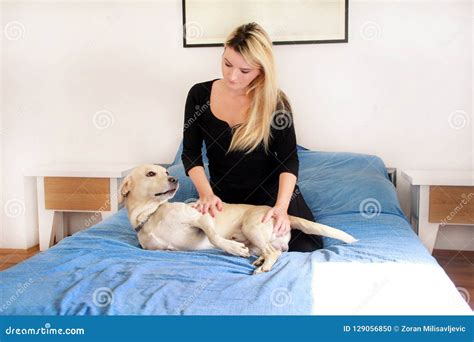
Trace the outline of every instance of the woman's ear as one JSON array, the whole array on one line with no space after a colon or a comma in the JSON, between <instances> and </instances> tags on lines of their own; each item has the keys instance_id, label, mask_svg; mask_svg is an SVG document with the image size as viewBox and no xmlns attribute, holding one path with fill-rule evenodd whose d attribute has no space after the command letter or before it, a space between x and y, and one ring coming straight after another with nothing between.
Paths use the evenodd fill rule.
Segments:
<instances>
[{"instance_id":1,"label":"woman's ear","mask_svg":"<svg viewBox=\"0 0 474 342\"><path fill-rule=\"evenodd\" d=\"M123 202L124 200L128 195L132 188L132 180L131 175L129 175L125 177L120 186L119 191L118 198L118 202L119 204Z\"/></svg>"}]
</instances>

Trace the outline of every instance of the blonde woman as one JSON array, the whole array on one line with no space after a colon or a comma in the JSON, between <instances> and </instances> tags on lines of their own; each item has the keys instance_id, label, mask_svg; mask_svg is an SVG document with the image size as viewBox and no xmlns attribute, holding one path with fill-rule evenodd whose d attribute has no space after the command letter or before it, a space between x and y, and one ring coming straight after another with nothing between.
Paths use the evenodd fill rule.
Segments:
<instances>
[{"instance_id":1,"label":"blonde woman","mask_svg":"<svg viewBox=\"0 0 474 342\"><path fill-rule=\"evenodd\" d=\"M223 78L195 84L190 90L186 99L182 159L186 175L190 177L199 194L199 198L194 207L203 214L215 215L215 210L222 210L222 202L272 206L262 220L267 221L272 217L277 218L274 230L278 236L290 231L288 214L315 221L296 183L298 175L299 162L296 149L296 139L290 105L286 96L278 87L271 40L266 32L256 23L250 23L237 27L226 39L221 65ZM289 247L289 251L311 251L322 248L321 237L314 235L310 236L293 229ZM204 170L201 152L203 140L206 145L210 177L209 182Z\"/></svg>"}]
</instances>

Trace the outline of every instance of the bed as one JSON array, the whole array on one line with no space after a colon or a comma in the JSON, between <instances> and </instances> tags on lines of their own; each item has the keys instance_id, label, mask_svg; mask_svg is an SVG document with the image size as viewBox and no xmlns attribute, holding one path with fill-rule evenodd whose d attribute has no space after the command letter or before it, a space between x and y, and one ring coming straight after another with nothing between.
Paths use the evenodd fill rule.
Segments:
<instances>
[{"instance_id":1,"label":"bed","mask_svg":"<svg viewBox=\"0 0 474 342\"><path fill-rule=\"evenodd\" d=\"M130 225L124 208L98 224L64 239L52 248L0 273L0 314L5 315L381 315L471 315L472 311L444 271L427 251L413 231L400 207L394 186L389 180L385 165L379 157L365 154L311 151L298 145L300 164L298 184L317 221L344 230L360 240L351 246L330 238L323 238L324 248L311 253L292 252L283 254L268 274L252 275L254 256L247 259L229 255L219 250L187 251L148 251L140 248L135 233ZM174 161L168 168L169 172L180 179L180 189L173 201L185 201L198 197L180 162L181 145ZM207 161L203 152L207 172Z\"/></svg>"}]
</instances>

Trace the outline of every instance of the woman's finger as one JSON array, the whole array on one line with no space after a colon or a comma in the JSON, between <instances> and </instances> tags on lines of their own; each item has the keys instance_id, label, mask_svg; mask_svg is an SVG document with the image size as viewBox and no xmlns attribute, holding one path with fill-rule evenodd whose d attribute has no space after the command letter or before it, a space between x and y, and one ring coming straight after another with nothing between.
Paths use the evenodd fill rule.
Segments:
<instances>
[{"instance_id":1,"label":"woman's finger","mask_svg":"<svg viewBox=\"0 0 474 342\"><path fill-rule=\"evenodd\" d=\"M282 221L279 232L281 234L279 235L284 235L286 231L287 222L283 219L282 220Z\"/></svg>"},{"instance_id":2,"label":"woman's finger","mask_svg":"<svg viewBox=\"0 0 474 342\"><path fill-rule=\"evenodd\" d=\"M273 216L274 218L274 214L275 214L273 209L270 209L267 213L266 217L266 221L264 222L268 222Z\"/></svg>"},{"instance_id":3,"label":"woman's finger","mask_svg":"<svg viewBox=\"0 0 474 342\"><path fill-rule=\"evenodd\" d=\"M209 212L212 218L213 216L213 219L215 215L214 214L214 207L215 206L211 205L209 207Z\"/></svg>"},{"instance_id":4,"label":"woman's finger","mask_svg":"<svg viewBox=\"0 0 474 342\"><path fill-rule=\"evenodd\" d=\"M280 230L282 222L280 218L278 218L276 222L274 228L274 232L275 230L278 234L279 229Z\"/></svg>"}]
</instances>

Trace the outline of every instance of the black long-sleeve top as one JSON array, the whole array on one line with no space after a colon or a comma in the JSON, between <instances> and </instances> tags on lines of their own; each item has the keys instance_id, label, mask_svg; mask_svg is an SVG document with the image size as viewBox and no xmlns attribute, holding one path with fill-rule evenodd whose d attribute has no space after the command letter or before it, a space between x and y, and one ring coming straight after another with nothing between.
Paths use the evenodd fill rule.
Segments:
<instances>
[{"instance_id":1,"label":"black long-sleeve top","mask_svg":"<svg viewBox=\"0 0 474 342\"><path fill-rule=\"evenodd\" d=\"M233 130L226 122L217 118L210 110L210 96L212 84L216 79L209 81L195 84L190 90L187 97L185 108L185 116L183 132L183 151L181 156L187 177L190 169L199 165L203 166L201 151L203 140L205 144L209 163L210 184L216 194L236 191L246 193L254 190L260 186L273 186L277 183L282 172L289 172L298 177L299 160L297 155L295 131L291 113L286 111L286 117L279 118L275 114L271 129L273 138L269 141L269 154L266 153L262 142L256 149L246 155L243 151L233 151L226 155L232 138Z\"/></svg>"}]
</instances>

